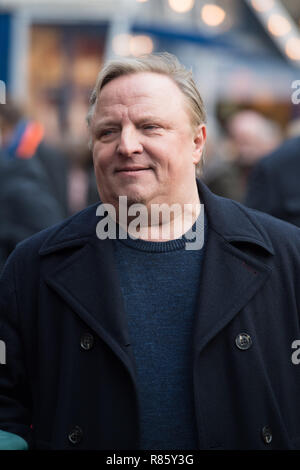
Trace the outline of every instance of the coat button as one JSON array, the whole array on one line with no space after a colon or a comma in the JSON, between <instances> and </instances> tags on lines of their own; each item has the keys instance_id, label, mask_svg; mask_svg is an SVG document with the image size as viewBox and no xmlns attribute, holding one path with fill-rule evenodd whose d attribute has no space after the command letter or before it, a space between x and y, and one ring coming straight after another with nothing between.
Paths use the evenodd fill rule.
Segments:
<instances>
[{"instance_id":1,"label":"coat button","mask_svg":"<svg viewBox=\"0 0 300 470\"><path fill-rule=\"evenodd\" d=\"M70 443L74 445L79 444L82 439L82 435L83 435L82 429L78 426L75 426L73 430L69 433L68 438L70 442Z\"/></svg>"},{"instance_id":2,"label":"coat button","mask_svg":"<svg viewBox=\"0 0 300 470\"><path fill-rule=\"evenodd\" d=\"M272 440L272 431L270 427L271 426L264 426L262 429L262 438L264 443L266 444L270 444Z\"/></svg>"},{"instance_id":3,"label":"coat button","mask_svg":"<svg viewBox=\"0 0 300 470\"><path fill-rule=\"evenodd\" d=\"M85 350L91 350L94 344L94 339L93 335L87 332L83 334L80 341L81 348Z\"/></svg>"},{"instance_id":4,"label":"coat button","mask_svg":"<svg viewBox=\"0 0 300 470\"><path fill-rule=\"evenodd\" d=\"M250 348L252 344L251 336L246 333L241 333L239 334L238 334L235 340L236 345L239 349L244 350L246 350Z\"/></svg>"}]
</instances>

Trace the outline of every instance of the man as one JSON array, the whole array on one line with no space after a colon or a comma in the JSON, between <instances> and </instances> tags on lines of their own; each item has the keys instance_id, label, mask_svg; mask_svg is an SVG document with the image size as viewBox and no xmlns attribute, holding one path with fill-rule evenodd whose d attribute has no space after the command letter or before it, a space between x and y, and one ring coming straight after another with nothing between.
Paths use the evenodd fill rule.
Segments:
<instances>
[{"instance_id":1,"label":"man","mask_svg":"<svg viewBox=\"0 0 300 470\"><path fill-rule=\"evenodd\" d=\"M117 60L107 64L100 73L92 96L89 117L94 163L101 200L109 214L94 206L20 244L6 265L0 285L0 337L6 347L6 363L0 366L0 428L4 439L22 437L24 447L58 449L287 449L300 447L300 411L298 403L300 380L294 341L299 337L299 262L300 234L297 228L212 194L195 176L195 168L201 159L206 133L203 103L191 75L169 53ZM194 249L186 243L204 227L199 221L205 220L204 241ZM145 214L136 225L136 207ZM164 208L156 219L158 206ZM154 223L149 215L154 207Z\"/></svg>"},{"instance_id":2,"label":"man","mask_svg":"<svg viewBox=\"0 0 300 470\"><path fill-rule=\"evenodd\" d=\"M1 222L0 227L0 271L9 255L19 242L39 231L63 220L64 214L59 204L53 195L49 186L47 176L39 160L35 159L26 160L20 159L11 160L7 159L5 154L0 153L0 218Z\"/></svg>"},{"instance_id":3,"label":"man","mask_svg":"<svg viewBox=\"0 0 300 470\"><path fill-rule=\"evenodd\" d=\"M245 199L245 204L250 207L267 213L300 227L300 189L299 184L300 162L300 137L294 137L287 140L275 150L261 160L254 168L251 174Z\"/></svg>"},{"instance_id":4,"label":"man","mask_svg":"<svg viewBox=\"0 0 300 470\"><path fill-rule=\"evenodd\" d=\"M4 152L5 158L12 161L37 161L37 166L39 166L44 174L43 179L49 194L55 199L56 203L60 207L60 211L64 216L60 219L69 215L67 204L67 190L65 182L67 177L67 163L65 155L56 148L48 144L45 139L45 130L43 125L39 122L31 119L26 116L21 107L8 98L5 105L0 106L0 135L1 147ZM25 164L20 164L19 167L27 165Z\"/></svg>"}]
</instances>

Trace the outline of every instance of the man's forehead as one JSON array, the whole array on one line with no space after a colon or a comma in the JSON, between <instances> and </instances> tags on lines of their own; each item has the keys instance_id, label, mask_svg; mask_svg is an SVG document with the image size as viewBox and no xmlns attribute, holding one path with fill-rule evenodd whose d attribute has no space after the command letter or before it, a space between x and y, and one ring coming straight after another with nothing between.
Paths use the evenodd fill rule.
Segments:
<instances>
[{"instance_id":1,"label":"man's forehead","mask_svg":"<svg viewBox=\"0 0 300 470\"><path fill-rule=\"evenodd\" d=\"M99 95L96 105L96 114L104 119L107 115L119 117L128 113L134 113L135 116L142 119L143 115L155 116L160 115L166 115L173 112L178 112L180 108L186 108L186 103L184 95L170 77L158 73L146 72L122 76L115 78L104 86Z\"/></svg>"},{"instance_id":2,"label":"man's forehead","mask_svg":"<svg viewBox=\"0 0 300 470\"><path fill-rule=\"evenodd\" d=\"M187 98L176 83L167 75L150 72L145 72L128 75L123 75L112 80L103 87L97 99L93 116L93 125L98 128L104 125L123 122L127 120L132 120L138 123L147 120L147 118L163 122L167 125L173 124L178 126L178 120L180 120L182 126L184 121L186 121L193 126L193 119L189 102Z\"/></svg>"},{"instance_id":3,"label":"man's forehead","mask_svg":"<svg viewBox=\"0 0 300 470\"><path fill-rule=\"evenodd\" d=\"M144 104L143 105L125 106L124 105L106 106L98 108L95 114L94 124L98 127L109 125L118 124L122 122L125 124L127 122L132 121L136 123L140 123L148 121L160 121L164 122L168 120L168 115L164 110L157 106L152 103L151 107Z\"/></svg>"},{"instance_id":4,"label":"man's forehead","mask_svg":"<svg viewBox=\"0 0 300 470\"><path fill-rule=\"evenodd\" d=\"M144 111L149 113L153 112L160 107L161 101L158 96L154 95L149 96L141 94L137 94L132 95L128 95L124 97L117 97L110 99L107 98L103 99L99 99L97 105L97 109L103 114L109 113L109 114L113 113L117 114L122 113L126 110L140 114Z\"/></svg>"},{"instance_id":5,"label":"man's forehead","mask_svg":"<svg viewBox=\"0 0 300 470\"><path fill-rule=\"evenodd\" d=\"M111 103L120 102L120 103L138 99L145 100L152 100L159 99L167 94L178 95L182 94L177 86L170 77L162 74L151 72L141 72L137 73L124 75L114 78L103 87L99 94L98 101L104 104L108 101Z\"/></svg>"}]
</instances>

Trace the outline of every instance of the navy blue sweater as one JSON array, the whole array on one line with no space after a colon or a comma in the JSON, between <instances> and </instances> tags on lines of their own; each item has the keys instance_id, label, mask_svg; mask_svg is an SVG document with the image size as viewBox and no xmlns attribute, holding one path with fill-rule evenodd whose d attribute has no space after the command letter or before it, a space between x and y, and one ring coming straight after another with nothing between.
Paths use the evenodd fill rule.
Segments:
<instances>
[{"instance_id":1,"label":"navy blue sweater","mask_svg":"<svg viewBox=\"0 0 300 470\"><path fill-rule=\"evenodd\" d=\"M192 335L196 303L199 289L203 249L193 250L186 250L186 240L184 236L180 239L166 242L149 242L136 239L117 240L114 244L126 314L128 319L130 337L136 363L139 397L141 436L140 449L197 449L197 439L192 378Z\"/></svg>"}]
</instances>

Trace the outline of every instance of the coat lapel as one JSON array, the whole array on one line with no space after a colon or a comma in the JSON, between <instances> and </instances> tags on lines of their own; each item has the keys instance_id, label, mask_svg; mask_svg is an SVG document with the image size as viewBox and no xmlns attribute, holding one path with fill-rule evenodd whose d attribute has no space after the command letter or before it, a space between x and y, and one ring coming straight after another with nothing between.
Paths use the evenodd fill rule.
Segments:
<instances>
[{"instance_id":1,"label":"coat lapel","mask_svg":"<svg viewBox=\"0 0 300 470\"><path fill-rule=\"evenodd\" d=\"M199 353L213 337L218 334L249 301L262 286L270 275L270 268L263 263L255 261L232 246L228 244L217 234L211 230L207 244L203 267L203 273L199 293L196 322L195 347Z\"/></svg>"},{"instance_id":2,"label":"coat lapel","mask_svg":"<svg viewBox=\"0 0 300 470\"><path fill-rule=\"evenodd\" d=\"M229 200L221 198L210 193L205 186L198 182L200 194L208 219L208 235L206 243L198 301L194 339L194 344L196 351L200 352L212 338L218 334L240 311L260 289L269 277L271 269L267 262L274 252L270 241L265 233L257 229L246 214L243 207Z\"/></svg>"},{"instance_id":3,"label":"coat lapel","mask_svg":"<svg viewBox=\"0 0 300 470\"><path fill-rule=\"evenodd\" d=\"M66 241L62 239L52 244L47 244L39 251L43 256L77 244L76 251L69 255L48 274L45 281L70 307L113 351L125 365L133 378L135 374L134 360L131 352L129 336L124 308L120 289L118 276L115 265L113 241L108 240L99 241L96 236L96 224L94 224L93 232L90 236L78 239Z\"/></svg>"}]
</instances>

